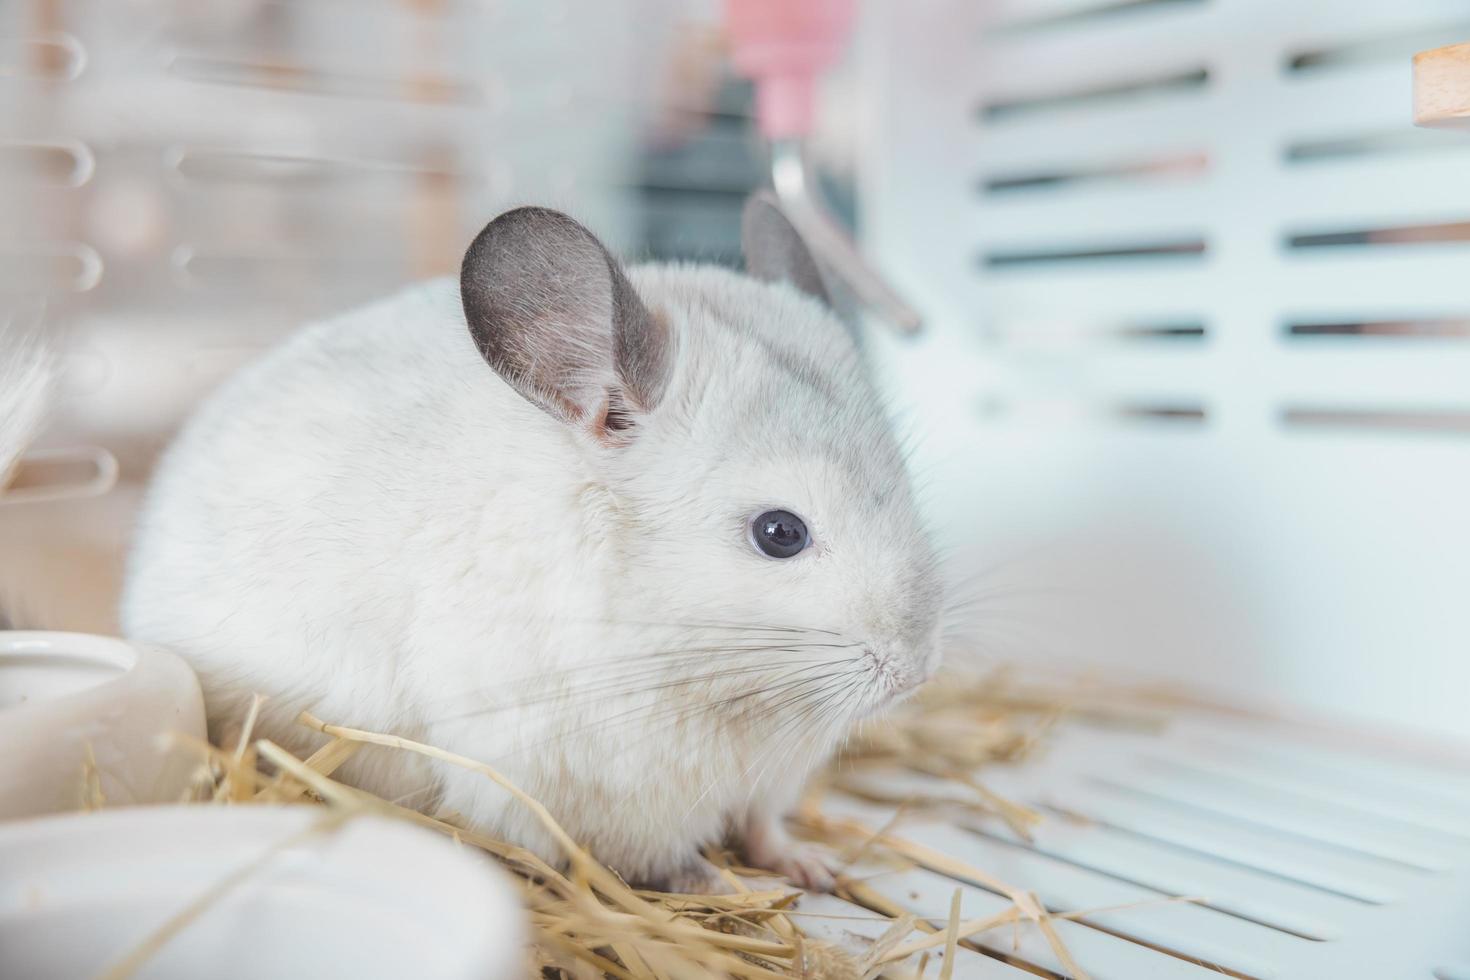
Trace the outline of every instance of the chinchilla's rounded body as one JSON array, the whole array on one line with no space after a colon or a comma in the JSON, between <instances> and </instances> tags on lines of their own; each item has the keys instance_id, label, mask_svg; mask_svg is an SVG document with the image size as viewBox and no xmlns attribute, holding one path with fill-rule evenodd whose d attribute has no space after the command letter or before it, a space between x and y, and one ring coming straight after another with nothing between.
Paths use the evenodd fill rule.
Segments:
<instances>
[{"instance_id":1,"label":"chinchilla's rounded body","mask_svg":"<svg viewBox=\"0 0 1470 980\"><path fill-rule=\"evenodd\" d=\"M126 634L178 650L199 670L215 736L232 738L257 693L265 697L254 732L305 752L320 739L295 721L304 708L328 721L407 736L495 765L548 807L572 835L631 880L674 887L705 884L700 847L733 831L754 861L819 886L826 870L784 838L779 817L854 720L917 685L935 669L938 596L932 553L919 527L903 463L849 333L792 272L756 278L696 265L620 269L584 229L557 213L523 208L493 221L468 252L461 282L435 281L303 331L234 378L201 409L163 460L140 521L122 609ZM405 804L445 812L558 860L563 857L529 812L484 777L391 749L366 749L342 770L348 781ZM748 252L764 238L809 264L776 213L759 201L747 222Z\"/></svg>"}]
</instances>

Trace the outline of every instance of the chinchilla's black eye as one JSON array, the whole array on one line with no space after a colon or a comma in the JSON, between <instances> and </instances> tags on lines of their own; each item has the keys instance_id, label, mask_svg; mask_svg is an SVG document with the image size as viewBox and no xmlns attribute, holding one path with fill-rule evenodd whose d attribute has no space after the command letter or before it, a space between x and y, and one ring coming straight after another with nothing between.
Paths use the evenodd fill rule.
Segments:
<instances>
[{"instance_id":1,"label":"chinchilla's black eye","mask_svg":"<svg viewBox=\"0 0 1470 980\"><path fill-rule=\"evenodd\" d=\"M768 557L780 559L793 557L806 548L810 540L806 525L800 517L786 510L771 510L763 513L754 518L751 525L752 540L756 547Z\"/></svg>"}]
</instances>

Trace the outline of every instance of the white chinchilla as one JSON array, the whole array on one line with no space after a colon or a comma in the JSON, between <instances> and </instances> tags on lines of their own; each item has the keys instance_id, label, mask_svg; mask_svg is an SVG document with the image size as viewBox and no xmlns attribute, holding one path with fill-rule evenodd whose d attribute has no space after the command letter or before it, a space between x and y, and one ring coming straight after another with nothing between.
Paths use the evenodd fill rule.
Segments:
<instances>
[{"instance_id":1,"label":"white chinchilla","mask_svg":"<svg viewBox=\"0 0 1470 980\"><path fill-rule=\"evenodd\" d=\"M787 838L780 819L853 722L914 688L937 668L938 576L900 454L850 333L822 302L815 264L771 199L758 195L745 211L746 275L698 265L620 266L585 228L558 212L526 207L496 217L467 250L460 282L434 281L303 331L233 379L200 410L164 458L140 520L121 611L127 636L176 649L199 670L215 736L232 738L257 691L266 697L255 731L302 752L321 739L296 722L303 708L330 722L400 734L492 764L541 801L573 836L631 881L667 888L708 888L713 874L700 849L729 833L752 862L817 888L831 883L822 861ZM528 811L484 777L393 749L367 749L341 771L349 782L520 843L555 863L564 856Z\"/></svg>"}]
</instances>

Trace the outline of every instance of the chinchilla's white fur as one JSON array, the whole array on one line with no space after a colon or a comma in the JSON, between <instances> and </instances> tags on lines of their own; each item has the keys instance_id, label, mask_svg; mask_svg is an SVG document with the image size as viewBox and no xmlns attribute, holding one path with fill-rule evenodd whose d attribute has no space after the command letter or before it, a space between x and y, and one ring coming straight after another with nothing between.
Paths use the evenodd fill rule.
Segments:
<instances>
[{"instance_id":1,"label":"chinchilla's white fur","mask_svg":"<svg viewBox=\"0 0 1470 980\"><path fill-rule=\"evenodd\" d=\"M54 361L38 330L20 328L10 319L0 325L0 486L4 486L5 478L41 425L54 374Z\"/></svg>"},{"instance_id":2,"label":"chinchilla's white fur","mask_svg":"<svg viewBox=\"0 0 1470 980\"><path fill-rule=\"evenodd\" d=\"M628 281L670 335L672 359L662 400L621 441L600 443L536 406L493 371L470 338L456 283L438 280L304 330L230 381L198 413L163 460L140 521L121 613L127 635L179 650L200 672L216 737L232 737L256 692L266 697L255 732L303 752L321 740L296 723L303 708L331 722L399 734L493 764L546 806L573 836L632 881L694 888L708 883L699 848L732 832L751 860L819 886L826 872L785 837L778 822L810 772L827 757L854 721L916 685L937 667L938 582L899 451L847 330L818 302L785 283L762 282L713 267L652 265L628 269ZM349 782L416 807L451 813L557 861L563 856L530 813L484 777L393 749L367 749L342 770ZM766 559L749 541L750 517L780 507L806 519L815 544L793 560Z\"/></svg>"}]
</instances>

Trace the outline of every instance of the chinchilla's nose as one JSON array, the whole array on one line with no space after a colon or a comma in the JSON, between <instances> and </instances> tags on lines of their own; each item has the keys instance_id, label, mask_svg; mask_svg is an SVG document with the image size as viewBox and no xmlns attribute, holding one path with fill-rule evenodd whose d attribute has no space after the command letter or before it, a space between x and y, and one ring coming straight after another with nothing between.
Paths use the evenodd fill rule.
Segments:
<instances>
[{"instance_id":1,"label":"chinchilla's nose","mask_svg":"<svg viewBox=\"0 0 1470 980\"><path fill-rule=\"evenodd\" d=\"M883 640L870 640L865 645L866 652L879 672L885 676L895 695L906 694L931 679L939 668L941 657L937 636L927 635L917 641L911 637L889 637Z\"/></svg>"},{"instance_id":2,"label":"chinchilla's nose","mask_svg":"<svg viewBox=\"0 0 1470 980\"><path fill-rule=\"evenodd\" d=\"M937 616L928 615L926 611L913 610L897 616L891 609L882 609L869 615L867 626L868 645L880 658L902 668L905 674L912 675L914 686L933 677L940 667L942 657Z\"/></svg>"}]
</instances>

